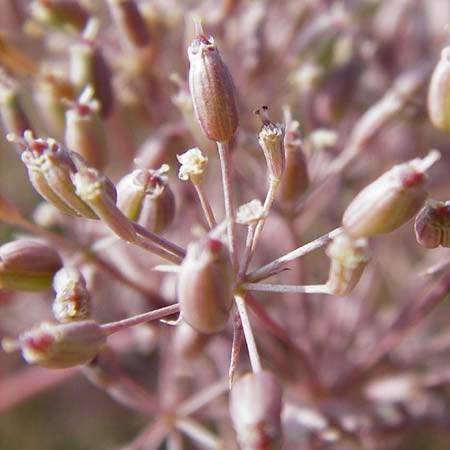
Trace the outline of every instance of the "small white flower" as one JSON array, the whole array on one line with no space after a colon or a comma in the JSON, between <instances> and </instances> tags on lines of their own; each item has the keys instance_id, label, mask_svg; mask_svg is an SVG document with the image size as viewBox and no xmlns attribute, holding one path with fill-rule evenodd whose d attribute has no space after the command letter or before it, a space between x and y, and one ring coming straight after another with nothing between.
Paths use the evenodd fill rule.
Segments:
<instances>
[{"instance_id":1,"label":"small white flower","mask_svg":"<svg viewBox=\"0 0 450 450\"><path fill-rule=\"evenodd\" d=\"M264 209L262 203L257 198L253 200L240 206L237 212L236 218L236 222L240 224L246 225L250 225L255 223L259 221L263 217L264 213Z\"/></svg>"},{"instance_id":2,"label":"small white flower","mask_svg":"<svg viewBox=\"0 0 450 450\"><path fill-rule=\"evenodd\" d=\"M199 181L206 167L208 161L207 157L203 155L199 148L195 147L186 151L186 152L180 155L177 155L177 158L181 165L179 171L179 175L178 175L181 180L190 180L195 183Z\"/></svg>"}]
</instances>

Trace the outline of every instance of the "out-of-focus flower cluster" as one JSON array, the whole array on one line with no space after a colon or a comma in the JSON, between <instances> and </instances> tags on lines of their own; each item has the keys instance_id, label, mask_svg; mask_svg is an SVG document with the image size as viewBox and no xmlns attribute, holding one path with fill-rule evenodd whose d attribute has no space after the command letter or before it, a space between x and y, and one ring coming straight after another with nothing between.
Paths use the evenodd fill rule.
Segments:
<instances>
[{"instance_id":1,"label":"out-of-focus flower cluster","mask_svg":"<svg viewBox=\"0 0 450 450\"><path fill-rule=\"evenodd\" d=\"M142 425L132 438L89 437L89 432L74 425L68 433L87 435L84 448L167 449L318 450L376 450L425 448L445 449L450 438L450 199L450 9L447 0L280 1L220 0L189 1L155 0L3 0L0 21L0 116L3 138L0 143L0 338L0 413L9 412L55 384L76 382L70 376L83 376L130 413L121 425L128 435L138 419ZM83 389L79 395L87 414L94 403ZM98 423L108 418L107 410L98 408ZM0 444L13 450L19 437L4 442Z\"/></svg>"}]
</instances>

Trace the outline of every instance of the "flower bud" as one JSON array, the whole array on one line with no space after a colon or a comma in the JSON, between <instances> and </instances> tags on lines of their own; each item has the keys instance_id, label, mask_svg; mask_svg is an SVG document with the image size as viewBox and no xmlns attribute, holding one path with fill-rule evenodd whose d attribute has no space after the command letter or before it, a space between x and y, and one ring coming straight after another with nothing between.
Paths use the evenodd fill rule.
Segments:
<instances>
[{"instance_id":1,"label":"flower bud","mask_svg":"<svg viewBox=\"0 0 450 450\"><path fill-rule=\"evenodd\" d=\"M2 343L4 350L8 352L20 349L23 357L27 363L53 369L60 369L88 363L102 350L106 343L106 335L100 325L93 321L88 320L62 324L53 324L44 322L19 336L18 342L3 339Z\"/></svg>"},{"instance_id":2,"label":"flower bud","mask_svg":"<svg viewBox=\"0 0 450 450\"><path fill-rule=\"evenodd\" d=\"M100 106L97 100L93 99L94 91L89 85L82 93L76 103L72 104L65 114L65 135L64 139L67 147L83 156L87 163L96 168L101 169L105 166L106 160L106 138L102 122L98 114Z\"/></svg>"},{"instance_id":3,"label":"flower bud","mask_svg":"<svg viewBox=\"0 0 450 450\"><path fill-rule=\"evenodd\" d=\"M221 58L213 38L205 35L200 24L196 22L196 35L188 49L188 55L190 64L189 73L189 86L196 116L203 131L209 139L219 142L230 141L237 129L239 124L237 102L235 90L231 75Z\"/></svg>"},{"instance_id":4,"label":"flower bud","mask_svg":"<svg viewBox=\"0 0 450 450\"><path fill-rule=\"evenodd\" d=\"M228 248L220 241L208 236L202 240L191 244L187 247L187 253L180 268L177 290L181 313L184 320L196 330L204 334L218 332L225 328L232 305L233 273Z\"/></svg>"},{"instance_id":5,"label":"flower bud","mask_svg":"<svg viewBox=\"0 0 450 450\"><path fill-rule=\"evenodd\" d=\"M72 180L76 190L76 193L114 233L122 239L128 242L135 242L137 237L135 230L132 223L120 210L115 204L116 198L116 191L114 186L108 178L95 169L85 165L81 158L76 161L78 171L72 175Z\"/></svg>"},{"instance_id":6,"label":"flower bud","mask_svg":"<svg viewBox=\"0 0 450 450\"><path fill-rule=\"evenodd\" d=\"M0 247L0 288L24 291L31 291L44 290L50 288L53 275L62 267L62 262L58 253L48 244L27 239L20 239L5 244Z\"/></svg>"},{"instance_id":7,"label":"flower bud","mask_svg":"<svg viewBox=\"0 0 450 450\"><path fill-rule=\"evenodd\" d=\"M442 50L440 60L436 66L432 75L428 92L428 112L431 123L437 128L443 131L450 132L450 45Z\"/></svg>"},{"instance_id":8,"label":"flower bud","mask_svg":"<svg viewBox=\"0 0 450 450\"><path fill-rule=\"evenodd\" d=\"M420 245L428 249L435 248L440 245L444 247L450 247L450 201L438 201L430 199L416 217L415 226L415 231L417 240Z\"/></svg>"},{"instance_id":9,"label":"flower bud","mask_svg":"<svg viewBox=\"0 0 450 450\"><path fill-rule=\"evenodd\" d=\"M426 183L428 178L425 172L432 164L440 158L440 153L433 149L424 159L419 158L394 166L360 192L349 205L343 215L343 226L349 235L354 238L363 237L370 237L378 234L391 232L402 225L412 217L420 208L427 196Z\"/></svg>"},{"instance_id":10,"label":"flower bud","mask_svg":"<svg viewBox=\"0 0 450 450\"><path fill-rule=\"evenodd\" d=\"M84 27L89 17L89 13L82 7L79 1L69 0L36 0L31 3L30 8L32 16L38 21L44 24L56 27L68 27L80 32Z\"/></svg>"},{"instance_id":11,"label":"flower bud","mask_svg":"<svg viewBox=\"0 0 450 450\"><path fill-rule=\"evenodd\" d=\"M337 295L346 295L350 293L356 285L361 277L365 267L369 259L369 251L367 239L363 238L354 239L344 234L336 237L327 248L326 253L331 260L331 264L329 274L327 285L330 294Z\"/></svg>"},{"instance_id":12,"label":"flower bud","mask_svg":"<svg viewBox=\"0 0 450 450\"><path fill-rule=\"evenodd\" d=\"M230 396L230 415L242 450L257 450L273 448L280 448L282 437L281 415L282 403L282 387L274 375L267 371L261 371L243 376L232 385Z\"/></svg>"},{"instance_id":13,"label":"flower bud","mask_svg":"<svg viewBox=\"0 0 450 450\"><path fill-rule=\"evenodd\" d=\"M98 29L98 24L94 19L90 19L83 33L83 40L70 46L70 78L74 86L76 86L79 92L89 85L93 88L95 98L100 102L100 113L102 117L107 117L111 112L113 104L113 94L111 78L111 72L101 50L94 42L94 37L97 33Z\"/></svg>"},{"instance_id":14,"label":"flower bud","mask_svg":"<svg viewBox=\"0 0 450 450\"><path fill-rule=\"evenodd\" d=\"M269 120L267 112L268 106L264 106L260 109L258 109L254 112L261 117L262 125L258 138L258 142L263 150L269 172L270 177L276 180L280 180L284 171L285 161L284 138L284 125L274 123Z\"/></svg>"},{"instance_id":15,"label":"flower bud","mask_svg":"<svg viewBox=\"0 0 450 450\"><path fill-rule=\"evenodd\" d=\"M122 178L117 187L118 191L118 198L117 205L122 212L130 219L137 222L147 229L155 233L160 233L168 227L174 218L175 212L175 198L171 189L168 184L168 180L164 173L170 169L167 165L163 165L159 170L148 170L138 169Z\"/></svg>"},{"instance_id":16,"label":"flower bud","mask_svg":"<svg viewBox=\"0 0 450 450\"><path fill-rule=\"evenodd\" d=\"M34 138L32 132L28 130L24 133L23 140L14 136L8 135L7 138L11 141L15 141L24 145L25 149L20 157L28 169L29 178L33 186L39 194L55 206L69 214L95 219L97 218L96 214L92 211L88 205L75 194L73 185L71 179L71 174L76 171L71 155L54 140L50 138L46 140Z\"/></svg>"},{"instance_id":17,"label":"flower bud","mask_svg":"<svg viewBox=\"0 0 450 450\"><path fill-rule=\"evenodd\" d=\"M63 268L56 273L53 282L53 287L56 293L52 307L54 316L58 322L66 322L89 319L91 314L91 298L86 286L86 282L83 276L77 269L71 268Z\"/></svg>"},{"instance_id":18,"label":"flower bud","mask_svg":"<svg viewBox=\"0 0 450 450\"><path fill-rule=\"evenodd\" d=\"M179 171L179 175L178 175L181 180L190 180L195 185L199 185L203 177L204 171L208 162L208 158L204 156L198 147L196 147L186 151L186 152L180 155L177 155L177 159L181 165Z\"/></svg>"},{"instance_id":19,"label":"flower bud","mask_svg":"<svg viewBox=\"0 0 450 450\"><path fill-rule=\"evenodd\" d=\"M299 201L301 197L307 189L309 185L309 178L308 169L299 130L299 123L296 121L290 121L287 126L284 140L285 154L285 167L277 192L279 201L283 204L288 205L292 205Z\"/></svg>"},{"instance_id":20,"label":"flower bud","mask_svg":"<svg viewBox=\"0 0 450 450\"><path fill-rule=\"evenodd\" d=\"M134 0L108 0L108 5L114 20L120 30L131 44L136 47L143 47L150 43L150 36L148 28L136 3Z\"/></svg>"}]
</instances>

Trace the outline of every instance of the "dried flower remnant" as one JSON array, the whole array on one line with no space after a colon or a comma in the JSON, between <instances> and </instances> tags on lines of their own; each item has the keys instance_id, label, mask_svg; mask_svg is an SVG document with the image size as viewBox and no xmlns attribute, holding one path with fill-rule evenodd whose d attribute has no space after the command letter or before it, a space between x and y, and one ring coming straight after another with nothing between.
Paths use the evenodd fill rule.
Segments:
<instances>
[{"instance_id":1,"label":"dried flower remnant","mask_svg":"<svg viewBox=\"0 0 450 450\"><path fill-rule=\"evenodd\" d=\"M189 73L189 87L193 102L195 113L203 131L209 139L218 142L227 142L234 136L239 124L237 102L235 90L231 74L221 58L213 37L205 35L200 24L196 22L196 35L188 49L188 55L190 64Z\"/></svg>"},{"instance_id":2,"label":"dried flower remnant","mask_svg":"<svg viewBox=\"0 0 450 450\"><path fill-rule=\"evenodd\" d=\"M428 93L428 112L431 123L437 128L446 132L450 132L450 45L442 50L440 59L434 70L430 83Z\"/></svg>"},{"instance_id":3,"label":"dried flower remnant","mask_svg":"<svg viewBox=\"0 0 450 450\"><path fill-rule=\"evenodd\" d=\"M419 158L394 166L360 192L352 201L344 213L342 222L345 229L349 235L355 238L362 237L369 237L379 234L391 232L405 223L420 209L427 196L426 183L428 179L426 172L440 157L440 153L433 149L424 159Z\"/></svg>"},{"instance_id":4,"label":"dried flower remnant","mask_svg":"<svg viewBox=\"0 0 450 450\"><path fill-rule=\"evenodd\" d=\"M169 169L169 165L164 165L157 170L151 170L137 169L132 172L121 179L117 186L118 197L117 201L117 205L122 212L130 219L137 222L147 229L157 233L161 233L169 226L173 219L175 214L175 197L168 183L168 178L164 175Z\"/></svg>"},{"instance_id":5,"label":"dried flower remnant","mask_svg":"<svg viewBox=\"0 0 450 450\"><path fill-rule=\"evenodd\" d=\"M0 246L0 289L9 289L23 291L35 291L49 289L54 275L62 266L62 262L61 258L55 249L48 244L28 239L19 239Z\"/></svg>"},{"instance_id":6,"label":"dried flower remnant","mask_svg":"<svg viewBox=\"0 0 450 450\"><path fill-rule=\"evenodd\" d=\"M266 370L255 373L247 374L232 384L230 396L230 415L242 450L276 449L281 447L282 433L281 420L282 398L282 388L280 383L274 375Z\"/></svg>"},{"instance_id":7,"label":"dried flower remnant","mask_svg":"<svg viewBox=\"0 0 450 450\"><path fill-rule=\"evenodd\" d=\"M440 246L445 247L450 247L450 201L438 201L430 199L418 214L415 221L415 232L418 243L425 248L430 249Z\"/></svg>"},{"instance_id":8,"label":"dried flower remnant","mask_svg":"<svg viewBox=\"0 0 450 450\"><path fill-rule=\"evenodd\" d=\"M229 252L226 246L219 239L208 236L199 241L189 244L186 256L180 268L177 288L178 298L183 319L197 331L207 334L218 332L224 329L227 323L232 303L233 294L232 292L233 286L232 271Z\"/></svg>"},{"instance_id":9,"label":"dried flower remnant","mask_svg":"<svg viewBox=\"0 0 450 450\"><path fill-rule=\"evenodd\" d=\"M89 319L91 315L91 297L86 285L86 282L83 276L77 269L64 267L56 273L53 281L53 285L56 295L52 305L53 313L57 321L61 323Z\"/></svg>"},{"instance_id":10,"label":"dried flower remnant","mask_svg":"<svg viewBox=\"0 0 450 450\"><path fill-rule=\"evenodd\" d=\"M281 124L276 124L270 121L269 119L267 106L263 106L255 111L256 115L260 116L262 122L262 126L258 138L258 142L263 150L269 172L269 175L271 179L279 181L282 177L285 165L284 132L284 126Z\"/></svg>"},{"instance_id":11,"label":"dried flower remnant","mask_svg":"<svg viewBox=\"0 0 450 450\"><path fill-rule=\"evenodd\" d=\"M363 238L354 239L344 234L336 237L328 247L326 252L330 259L331 263L329 274L329 278L327 282L327 288L329 292L334 295L346 295L351 292L360 279L369 259L369 251L367 239Z\"/></svg>"},{"instance_id":12,"label":"dried flower remnant","mask_svg":"<svg viewBox=\"0 0 450 450\"><path fill-rule=\"evenodd\" d=\"M54 369L61 369L87 363L93 359L105 346L106 342L106 335L99 324L94 321L87 320L70 323L54 324L44 322L29 330L20 335L17 341L9 339L3 339L2 344L4 350L8 352L17 350L21 350L23 357L27 363Z\"/></svg>"},{"instance_id":13,"label":"dried flower remnant","mask_svg":"<svg viewBox=\"0 0 450 450\"><path fill-rule=\"evenodd\" d=\"M264 217L264 209L262 204L260 200L255 199L245 204L240 206L237 212L236 218L236 222L243 225L250 225L255 224Z\"/></svg>"}]
</instances>

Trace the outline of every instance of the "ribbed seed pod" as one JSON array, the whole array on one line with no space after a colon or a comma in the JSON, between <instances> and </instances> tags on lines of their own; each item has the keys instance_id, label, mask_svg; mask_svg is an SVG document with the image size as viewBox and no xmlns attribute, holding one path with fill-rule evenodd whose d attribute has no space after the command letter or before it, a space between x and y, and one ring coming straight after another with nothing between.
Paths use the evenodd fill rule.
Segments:
<instances>
[{"instance_id":1,"label":"ribbed seed pod","mask_svg":"<svg viewBox=\"0 0 450 450\"><path fill-rule=\"evenodd\" d=\"M228 248L220 241L209 236L188 246L187 253L179 271L177 290L181 313L185 321L199 332L207 334L221 331L226 326L232 304L233 274Z\"/></svg>"},{"instance_id":2,"label":"ribbed seed pod","mask_svg":"<svg viewBox=\"0 0 450 450\"><path fill-rule=\"evenodd\" d=\"M285 165L284 132L284 125L280 124L276 124L270 121L267 113L268 107L263 105L261 108L256 110L255 113L260 116L262 123L262 127L258 136L258 141L264 153L270 177L279 181L282 177Z\"/></svg>"},{"instance_id":3,"label":"ribbed seed pod","mask_svg":"<svg viewBox=\"0 0 450 450\"><path fill-rule=\"evenodd\" d=\"M136 47L143 47L149 44L150 40L150 34L146 24L138 7L134 0L108 0L107 2L113 18L118 27L130 44Z\"/></svg>"},{"instance_id":4,"label":"ribbed seed pod","mask_svg":"<svg viewBox=\"0 0 450 450\"><path fill-rule=\"evenodd\" d=\"M24 134L23 142L14 136L7 136L12 142L16 141L23 144L26 148L21 155L21 158L28 170L29 179L38 193L55 206L67 213L94 219L98 217L87 204L76 195L72 181L71 176L76 170L71 154L61 147L57 142L52 139L36 139L28 129Z\"/></svg>"},{"instance_id":5,"label":"ribbed seed pod","mask_svg":"<svg viewBox=\"0 0 450 450\"><path fill-rule=\"evenodd\" d=\"M307 164L303 149L302 143L299 130L299 123L296 121L290 121L287 126L284 140L285 156L285 167L277 192L277 197L282 204L288 206L293 205L298 202L309 186L309 177Z\"/></svg>"},{"instance_id":6,"label":"ribbed seed pod","mask_svg":"<svg viewBox=\"0 0 450 450\"><path fill-rule=\"evenodd\" d=\"M168 183L168 179L164 174L169 166L163 165L159 170L148 170L138 169L127 175L120 180L117 186L118 198L117 205L122 212L131 220L136 221L144 227L156 233L160 233L165 230L172 221L175 214L175 197Z\"/></svg>"},{"instance_id":7,"label":"ribbed seed pod","mask_svg":"<svg viewBox=\"0 0 450 450\"><path fill-rule=\"evenodd\" d=\"M232 138L237 129L239 124L236 94L231 74L221 58L213 38L204 34L201 24L196 23L196 35L188 49L188 55L190 64L189 73L189 86L196 116L203 131L209 139L218 142L227 142Z\"/></svg>"},{"instance_id":8,"label":"ribbed seed pod","mask_svg":"<svg viewBox=\"0 0 450 450\"><path fill-rule=\"evenodd\" d=\"M2 72L0 70L0 115L4 128L7 133L13 133L21 137L26 129L31 129L30 122L21 105L18 92L18 88L15 83Z\"/></svg>"},{"instance_id":9,"label":"ribbed seed pod","mask_svg":"<svg viewBox=\"0 0 450 450\"><path fill-rule=\"evenodd\" d=\"M417 213L427 196L426 186L427 178L425 171L436 161L441 157L439 152L433 150L423 159L418 158L395 166L361 191L351 202L344 213L342 223L345 230L352 238L367 237L390 232L401 226Z\"/></svg>"},{"instance_id":10,"label":"ribbed seed pod","mask_svg":"<svg viewBox=\"0 0 450 450\"><path fill-rule=\"evenodd\" d=\"M53 280L53 287L56 293L56 296L53 302L52 308L54 316L58 322L67 322L81 320L85 320L91 317L91 298L86 286L86 281L80 272L74 268L62 268L56 274Z\"/></svg>"},{"instance_id":11,"label":"ribbed seed pod","mask_svg":"<svg viewBox=\"0 0 450 450\"><path fill-rule=\"evenodd\" d=\"M50 288L53 276L62 267L62 262L60 257L56 250L48 244L26 239L21 239L4 244L0 248L0 288L24 291L33 291L44 290Z\"/></svg>"},{"instance_id":12,"label":"ribbed seed pod","mask_svg":"<svg viewBox=\"0 0 450 450\"><path fill-rule=\"evenodd\" d=\"M276 377L267 370L248 374L233 383L230 395L230 415L242 450L257 450L280 449L282 437L281 417L282 401L282 387Z\"/></svg>"},{"instance_id":13,"label":"ribbed seed pod","mask_svg":"<svg viewBox=\"0 0 450 450\"><path fill-rule=\"evenodd\" d=\"M36 0L31 3L30 8L32 16L38 21L46 25L57 27L68 27L73 29L76 31L81 31L86 24L89 17L88 11L82 7L79 1L69 0Z\"/></svg>"},{"instance_id":14,"label":"ribbed seed pod","mask_svg":"<svg viewBox=\"0 0 450 450\"><path fill-rule=\"evenodd\" d=\"M430 199L418 214L415 221L415 231L417 240L420 245L428 249L435 248L439 246L446 247L450 247L450 201L438 201Z\"/></svg>"},{"instance_id":15,"label":"ribbed seed pod","mask_svg":"<svg viewBox=\"0 0 450 450\"><path fill-rule=\"evenodd\" d=\"M450 132L450 45L442 50L440 59L433 72L430 83L428 93L428 112L431 123L437 128L443 131Z\"/></svg>"},{"instance_id":16,"label":"ribbed seed pod","mask_svg":"<svg viewBox=\"0 0 450 450\"><path fill-rule=\"evenodd\" d=\"M330 294L337 295L346 295L350 293L356 285L361 277L365 267L370 257L367 239L363 238L354 239L344 234L336 237L327 248L326 253L330 259L331 263L327 285Z\"/></svg>"},{"instance_id":17,"label":"ribbed seed pod","mask_svg":"<svg viewBox=\"0 0 450 450\"><path fill-rule=\"evenodd\" d=\"M98 169L102 169L106 163L106 137L102 121L99 116L98 113L100 107L98 101L93 98L94 93L92 87L88 86L80 96L77 102L72 105L65 113L65 135L64 140L68 148L82 155L88 164Z\"/></svg>"},{"instance_id":18,"label":"ribbed seed pod","mask_svg":"<svg viewBox=\"0 0 450 450\"><path fill-rule=\"evenodd\" d=\"M2 344L5 351L13 351L20 348L23 357L27 363L53 369L60 369L88 363L103 349L106 343L106 336L101 326L94 321L88 320L62 324L53 324L44 322L19 336L18 342L3 340Z\"/></svg>"},{"instance_id":19,"label":"ribbed seed pod","mask_svg":"<svg viewBox=\"0 0 450 450\"><path fill-rule=\"evenodd\" d=\"M113 102L112 75L109 67L103 55L102 50L94 43L94 37L97 33L98 24L94 19L90 19L83 35L83 40L70 46L70 67L69 72L71 81L80 93L88 84L93 87L95 98L100 102L100 115L105 118L111 113Z\"/></svg>"}]
</instances>

